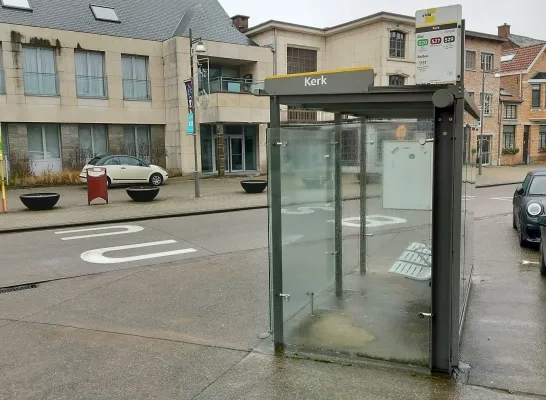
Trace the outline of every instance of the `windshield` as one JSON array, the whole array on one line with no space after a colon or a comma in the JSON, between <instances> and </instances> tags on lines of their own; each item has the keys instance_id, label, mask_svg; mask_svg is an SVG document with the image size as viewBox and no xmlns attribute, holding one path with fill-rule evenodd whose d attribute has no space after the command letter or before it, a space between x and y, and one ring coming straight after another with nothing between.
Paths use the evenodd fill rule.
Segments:
<instances>
[{"instance_id":1,"label":"windshield","mask_svg":"<svg viewBox=\"0 0 546 400\"><path fill-rule=\"evenodd\" d=\"M546 175L544 176L539 175L537 176L536 176L532 179L528 194L531 195L545 195L546 197Z\"/></svg>"},{"instance_id":2,"label":"windshield","mask_svg":"<svg viewBox=\"0 0 546 400\"><path fill-rule=\"evenodd\" d=\"M96 156L98 157L95 157L88 162L88 165L96 165L97 163L102 157Z\"/></svg>"}]
</instances>

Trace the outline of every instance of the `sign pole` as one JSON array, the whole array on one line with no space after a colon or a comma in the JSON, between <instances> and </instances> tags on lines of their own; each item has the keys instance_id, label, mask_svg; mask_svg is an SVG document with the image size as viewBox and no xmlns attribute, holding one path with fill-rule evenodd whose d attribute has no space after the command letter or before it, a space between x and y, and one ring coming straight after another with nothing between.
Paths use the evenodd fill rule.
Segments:
<instances>
[{"instance_id":1,"label":"sign pole","mask_svg":"<svg viewBox=\"0 0 546 400\"><path fill-rule=\"evenodd\" d=\"M5 175L4 166L3 155L2 136L1 123L0 125L0 177L1 195L2 213L6 213L7 211L5 185Z\"/></svg>"}]
</instances>

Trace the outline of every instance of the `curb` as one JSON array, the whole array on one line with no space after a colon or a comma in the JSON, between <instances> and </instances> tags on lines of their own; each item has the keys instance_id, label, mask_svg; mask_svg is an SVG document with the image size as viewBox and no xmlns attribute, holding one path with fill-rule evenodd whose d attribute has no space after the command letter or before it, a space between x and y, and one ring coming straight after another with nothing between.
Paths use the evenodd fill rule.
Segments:
<instances>
[{"instance_id":1,"label":"curb","mask_svg":"<svg viewBox=\"0 0 546 400\"><path fill-rule=\"evenodd\" d=\"M496 187L514 185L521 184L522 182L523 181L518 181L516 182L507 182L490 184L476 185L476 188L483 188Z\"/></svg>"},{"instance_id":2,"label":"curb","mask_svg":"<svg viewBox=\"0 0 546 400\"><path fill-rule=\"evenodd\" d=\"M137 217L131 217L98 221L90 221L71 223L42 226L16 228L0 229L0 235L5 234L21 233L56 229L60 229L82 227L94 225L102 225L115 223L132 222L144 221L158 219L162 219L193 216L207 215L245 211L264 209L268 209L268 205L262 205L260 206L256 206L240 207L224 209L208 210L188 212L173 213L153 215ZM350 201L359 199L361 197L349 197L342 200L343 201ZM367 197L368 199L382 197L377 195Z\"/></svg>"}]
</instances>

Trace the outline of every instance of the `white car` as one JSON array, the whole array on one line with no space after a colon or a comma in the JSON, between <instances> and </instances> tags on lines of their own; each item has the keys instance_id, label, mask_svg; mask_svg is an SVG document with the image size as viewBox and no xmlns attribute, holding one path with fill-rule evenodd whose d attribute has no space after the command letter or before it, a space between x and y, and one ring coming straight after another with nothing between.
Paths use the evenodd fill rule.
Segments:
<instances>
[{"instance_id":1,"label":"white car","mask_svg":"<svg viewBox=\"0 0 546 400\"><path fill-rule=\"evenodd\" d=\"M148 183L155 186L159 186L168 179L168 172L159 166L149 164L138 158L127 155L106 155L95 157L84 166L80 175L80 181L85 183L87 180L87 169L95 167L101 167L106 168L108 186L116 184Z\"/></svg>"}]
</instances>

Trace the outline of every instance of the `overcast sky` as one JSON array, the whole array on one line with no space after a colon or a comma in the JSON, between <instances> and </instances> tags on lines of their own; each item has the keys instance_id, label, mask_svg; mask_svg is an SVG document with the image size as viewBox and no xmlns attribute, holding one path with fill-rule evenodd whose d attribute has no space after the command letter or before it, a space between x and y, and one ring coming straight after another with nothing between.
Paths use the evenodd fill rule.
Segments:
<instances>
[{"instance_id":1,"label":"overcast sky","mask_svg":"<svg viewBox=\"0 0 546 400\"><path fill-rule=\"evenodd\" d=\"M414 16L416 10L432 7L455 4L456 2L412 0L219 0L229 15L241 14L250 16L250 27L271 19L323 28L335 25L382 11ZM463 5L463 17L467 22L467 29L486 33L497 34L497 26L506 22L512 26L511 32L517 34L546 40L546 0L461 0L457 3Z\"/></svg>"}]
</instances>

